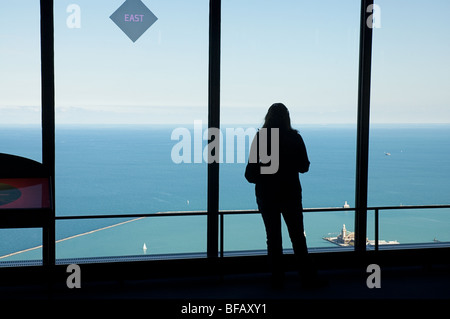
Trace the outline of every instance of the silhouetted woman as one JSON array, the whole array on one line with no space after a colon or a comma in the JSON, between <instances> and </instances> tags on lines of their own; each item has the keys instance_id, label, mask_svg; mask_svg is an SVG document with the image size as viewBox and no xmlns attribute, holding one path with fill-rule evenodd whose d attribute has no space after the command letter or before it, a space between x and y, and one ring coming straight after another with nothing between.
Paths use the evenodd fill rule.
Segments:
<instances>
[{"instance_id":1,"label":"silhouetted woman","mask_svg":"<svg viewBox=\"0 0 450 319\"><path fill-rule=\"evenodd\" d=\"M292 128L288 109L281 103L275 103L269 109L265 117L263 128L259 130L252 144L251 155L255 150L258 144L257 153L261 156L253 163L249 160L246 169L245 176L249 182L254 183L257 203L265 225L267 240L267 249L272 272L272 286L281 287L284 281L283 255L281 223L281 214L286 223L298 266L302 284L308 285L315 282L315 272L311 264L307 250L306 239L304 234L302 198L302 190L298 174L308 172L310 164L304 142L299 132ZM275 163L260 164L264 151L270 155L271 161L278 160L278 171L262 174L260 168ZM279 156L270 152L278 150L274 143L278 143ZM278 128L279 139L273 138L275 133ZM265 129L267 133L267 139L262 133ZM263 143L267 143L267 151Z\"/></svg>"}]
</instances>

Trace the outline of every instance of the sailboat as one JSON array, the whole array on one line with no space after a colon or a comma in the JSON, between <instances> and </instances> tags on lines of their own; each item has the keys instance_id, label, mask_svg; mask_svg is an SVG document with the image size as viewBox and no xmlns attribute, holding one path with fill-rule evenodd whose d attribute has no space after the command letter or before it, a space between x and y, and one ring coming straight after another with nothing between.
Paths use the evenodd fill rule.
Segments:
<instances>
[{"instance_id":1,"label":"sailboat","mask_svg":"<svg viewBox=\"0 0 450 319\"><path fill-rule=\"evenodd\" d=\"M146 254L147 248L146 244L144 242L143 246L143 250L144 254Z\"/></svg>"}]
</instances>

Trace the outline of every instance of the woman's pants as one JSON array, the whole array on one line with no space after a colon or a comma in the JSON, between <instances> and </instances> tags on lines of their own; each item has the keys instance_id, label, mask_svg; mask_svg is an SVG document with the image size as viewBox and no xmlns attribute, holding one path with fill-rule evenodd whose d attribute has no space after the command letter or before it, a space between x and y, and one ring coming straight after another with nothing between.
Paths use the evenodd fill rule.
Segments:
<instances>
[{"instance_id":1,"label":"woman's pants","mask_svg":"<svg viewBox=\"0 0 450 319\"><path fill-rule=\"evenodd\" d=\"M306 239L304 234L303 215L303 211L301 198L293 200L284 200L276 201L257 198L258 207L263 219L265 226L267 238L267 247L271 270L273 275L279 277L284 275L282 238L281 215L283 216L289 233L300 274L301 275L307 275L311 269L311 261L309 260Z\"/></svg>"}]
</instances>

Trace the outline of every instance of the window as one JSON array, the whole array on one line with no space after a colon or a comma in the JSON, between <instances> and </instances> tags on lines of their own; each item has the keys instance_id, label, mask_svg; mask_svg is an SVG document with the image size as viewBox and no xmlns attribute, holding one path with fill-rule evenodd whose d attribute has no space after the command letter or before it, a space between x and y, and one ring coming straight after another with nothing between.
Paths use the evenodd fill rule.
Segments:
<instances>
[{"instance_id":1,"label":"window","mask_svg":"<svg viewBox=\"0 0 450 319\"><path fill-rule=\"evenodd\" d=\"M289 109L293 126L300 132L305 142L311 163L310 171L300 176L303 189L303 204L305 208L330 207L342 207L346 202L352 206L355 196L355 161L359 35L359 18L360 6L359 2L311 1L224 1L222 5L222 59L221 116L222 130L225 137L225 152L229 151L226 129L247 129L246 146L246 158L248 158L248 147L253 137L250 133L261 127L266 113L270 105L276 102L283 102ZM220 181L220 208L224 210L245 209L257 209L253 185L248 184L244 177L245 163L240 163L236 155L233 164L225 160L221 166ZM264 226L260 215L225 215L225 250L265 249ZM305 228L309 247L334 246L323 238L332 233L339 233L345 223L348 230L353 230L354 214L350 213L304 214ZM285 229L284 238L286 248L291 246ZM236 137L235 148L239 145Z\"/></svg>"},{"instance_id":2,"label":"window","mask_svg":"<svg viewBox=\"0 0 450 319\"><path fill-rule=\"evenodd\" d=\"M41 120L41 109L40 40L39 1L16 1L9 3L2 3L0 15L2 26L0 32L0 38L2 43L0 51L0 58L2 62L0 66L0 110L1 114L0 121L0 152L27 157L38 161L42 160L41 132L40 128ZM21 19L16 18L20 12Z\"/></svg>"},{"instance_id":3,"label":"window","mask_svg":"<svg viewBox=\"0 0 450 319\"><path fill-rule=\"evenodd\" d=\"M450 82L448 57L450 53L450 45L446 39L450 30L446 13L450 8L450 4L445 1L377 1L381 14L381 22L378 28L374 28L371 114L369 188L369 206L397 206L443 204L448 203L448 195L450 188L450 154L447 145L450 145L450 95L448 89ZM380 240L397 240L401 243L448 241L449 215L450 211L440 209L380 211Z\"/></svg>"},{"instance_id":4,"label":"window","mask_svg":"<svg viewBox=\"0 0 450 319\"><path fill-rule=\"evenodd\" d=\"M171 150L178 141L171 139L173 130L180 127L192 131L195 119L206 123L207 105L208 3L195 1L142 1L147 8L134 8L129 13L124 1L55 1L55 68L56 94L56 202L57 216L150 213L174 211L206 210L206 163L175 163L171 157ZM206 239L206 216L190 218L147 218L130 221L123 219L100 219L76 221L57 221L57 239L63 239L80 234L86 234L57 244L57 258L142 254L144 242L148 248L146 253L205 252L206 243L188 239L191 229ZM134 10L139 13L151 11L157 19L139 38L131 38L109 17L115 14L130 21L128 14ZM133 15L136 24L140 23L141 16ZM127 228L132 235L122 235ZM187 231L178 228L181 223Z\"/></svg>"},{"instance_id":5,"label":"window","mask_svg":"<svg viewBox=\"0 0 450 319\"><path fill-rule=\"evenodd\" d=\"M42 161L42 135L40 127L41 121L41 95L40 24L39 16L40 12L39 1L11 1L0 4L0 18L2 25L0 32L0 59L3 63L0 63L0 152L25 157L38 161ZM42 242L42 233L40 229L0 229L0 261L18 259L30 259L42 260L42 253L36 250L26 258L21 255L8 255L18 251L40 246ZM21 19L16 18L20 15Z\"/></svg>"},{"instance_id":6,"label":"window","mask_svg":"<svg viewBox=\"0 0 450 319\"><path fill-rule=\"evenodd\" d=\"M205 156L208 94L208 1L144 1L128 13L134 2L127 0L102 1L63 0L54 2L56 131L56 258L100 257L157 255L175 253L205 253L207 244L207 215L168 217L168 211L205 211L207 206L207 169ZM310 172L301 176L304 208L354 207L360 3L328 1L244 1L229 0L222 3L221 73L221 113L223 152L220 157L220 210L250 210L257 209L253 185L247 183L244 174L249 145L257 129L262 126L268 107L275 102L282 102L289 108L293 125L304 138L311 163ZM423 1L379 0L374 7L369 178L369 206L395 206L395 209L380 208L380 239L392 243L427 243L448 242L448 209L410 208L406 205L448 204L450 161L449 91L450 51L446 13L450 6L445 0ZM0 16L5 26L0 33L0 58L8 63L0 64L0 151L42 161L39 19L39 1L2 4ZM307 242L310 248L337 247L334 238L344 233L351 238L355 215L351 211L304 213ZM224 251L262 250L266 247L262 218L256 214L225 214L224 219ZM0 230L0 240L8 244L0 246L0 260L40 259L41 230L8 230ZM367 227L368 240L374 240L373 209L369 211ZM20 11L23 18L19 22L11 13ZM157 217L123 217L143 213ZM285 248L290 248L287 232L284 228ZM106 218L85 218L93 215L110 215ZM209 240L220 230L212 229ZM79 219L63 219L69 215Z\"/></svg>"}]
</instances>

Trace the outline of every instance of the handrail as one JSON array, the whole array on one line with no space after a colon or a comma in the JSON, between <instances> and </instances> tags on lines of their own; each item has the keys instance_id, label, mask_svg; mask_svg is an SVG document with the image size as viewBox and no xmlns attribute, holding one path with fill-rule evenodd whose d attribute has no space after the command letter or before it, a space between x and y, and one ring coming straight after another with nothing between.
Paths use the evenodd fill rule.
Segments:
<instances>
[{"instance_id":1,"label":"handrail","mask_svg":"<svg viewBox=\"0 0 450 319\"><path fill-rule=\"evenodd\" d=\"M188 216L196 216L207 215L206 211L176 211L172 212L168 212L146 213L120 214L102 214L92 215L58 216L55 217L56 220L66 220L87 219L97 219L120 218L130 218L149 217L153 217Z\"/></svg>"},{"instance_id":2,"label":"handrail","mask_svg":"<svg viewBox=\"0 0 450 319\"><path fill-rule=\"evenodd\" d=\"M184 216L207 216L207 211L169 211L167 212L145 213L121 214L108 214L86 215L59 216L55 216L56 220L93 219L122 218L154 217ZM386 210L418 209L437 209L450 208L450 204L438 205L413 205L391 206L381 206L367 207L367 211ZM322 208L304 208L303 213L332 212L356 211L358 209L353 207L346 208L344 207L326 207ZM250 209L246 210L220 210L218 215L256 214L260 212L256 209Z\"/></svg>"}]
</instances>

